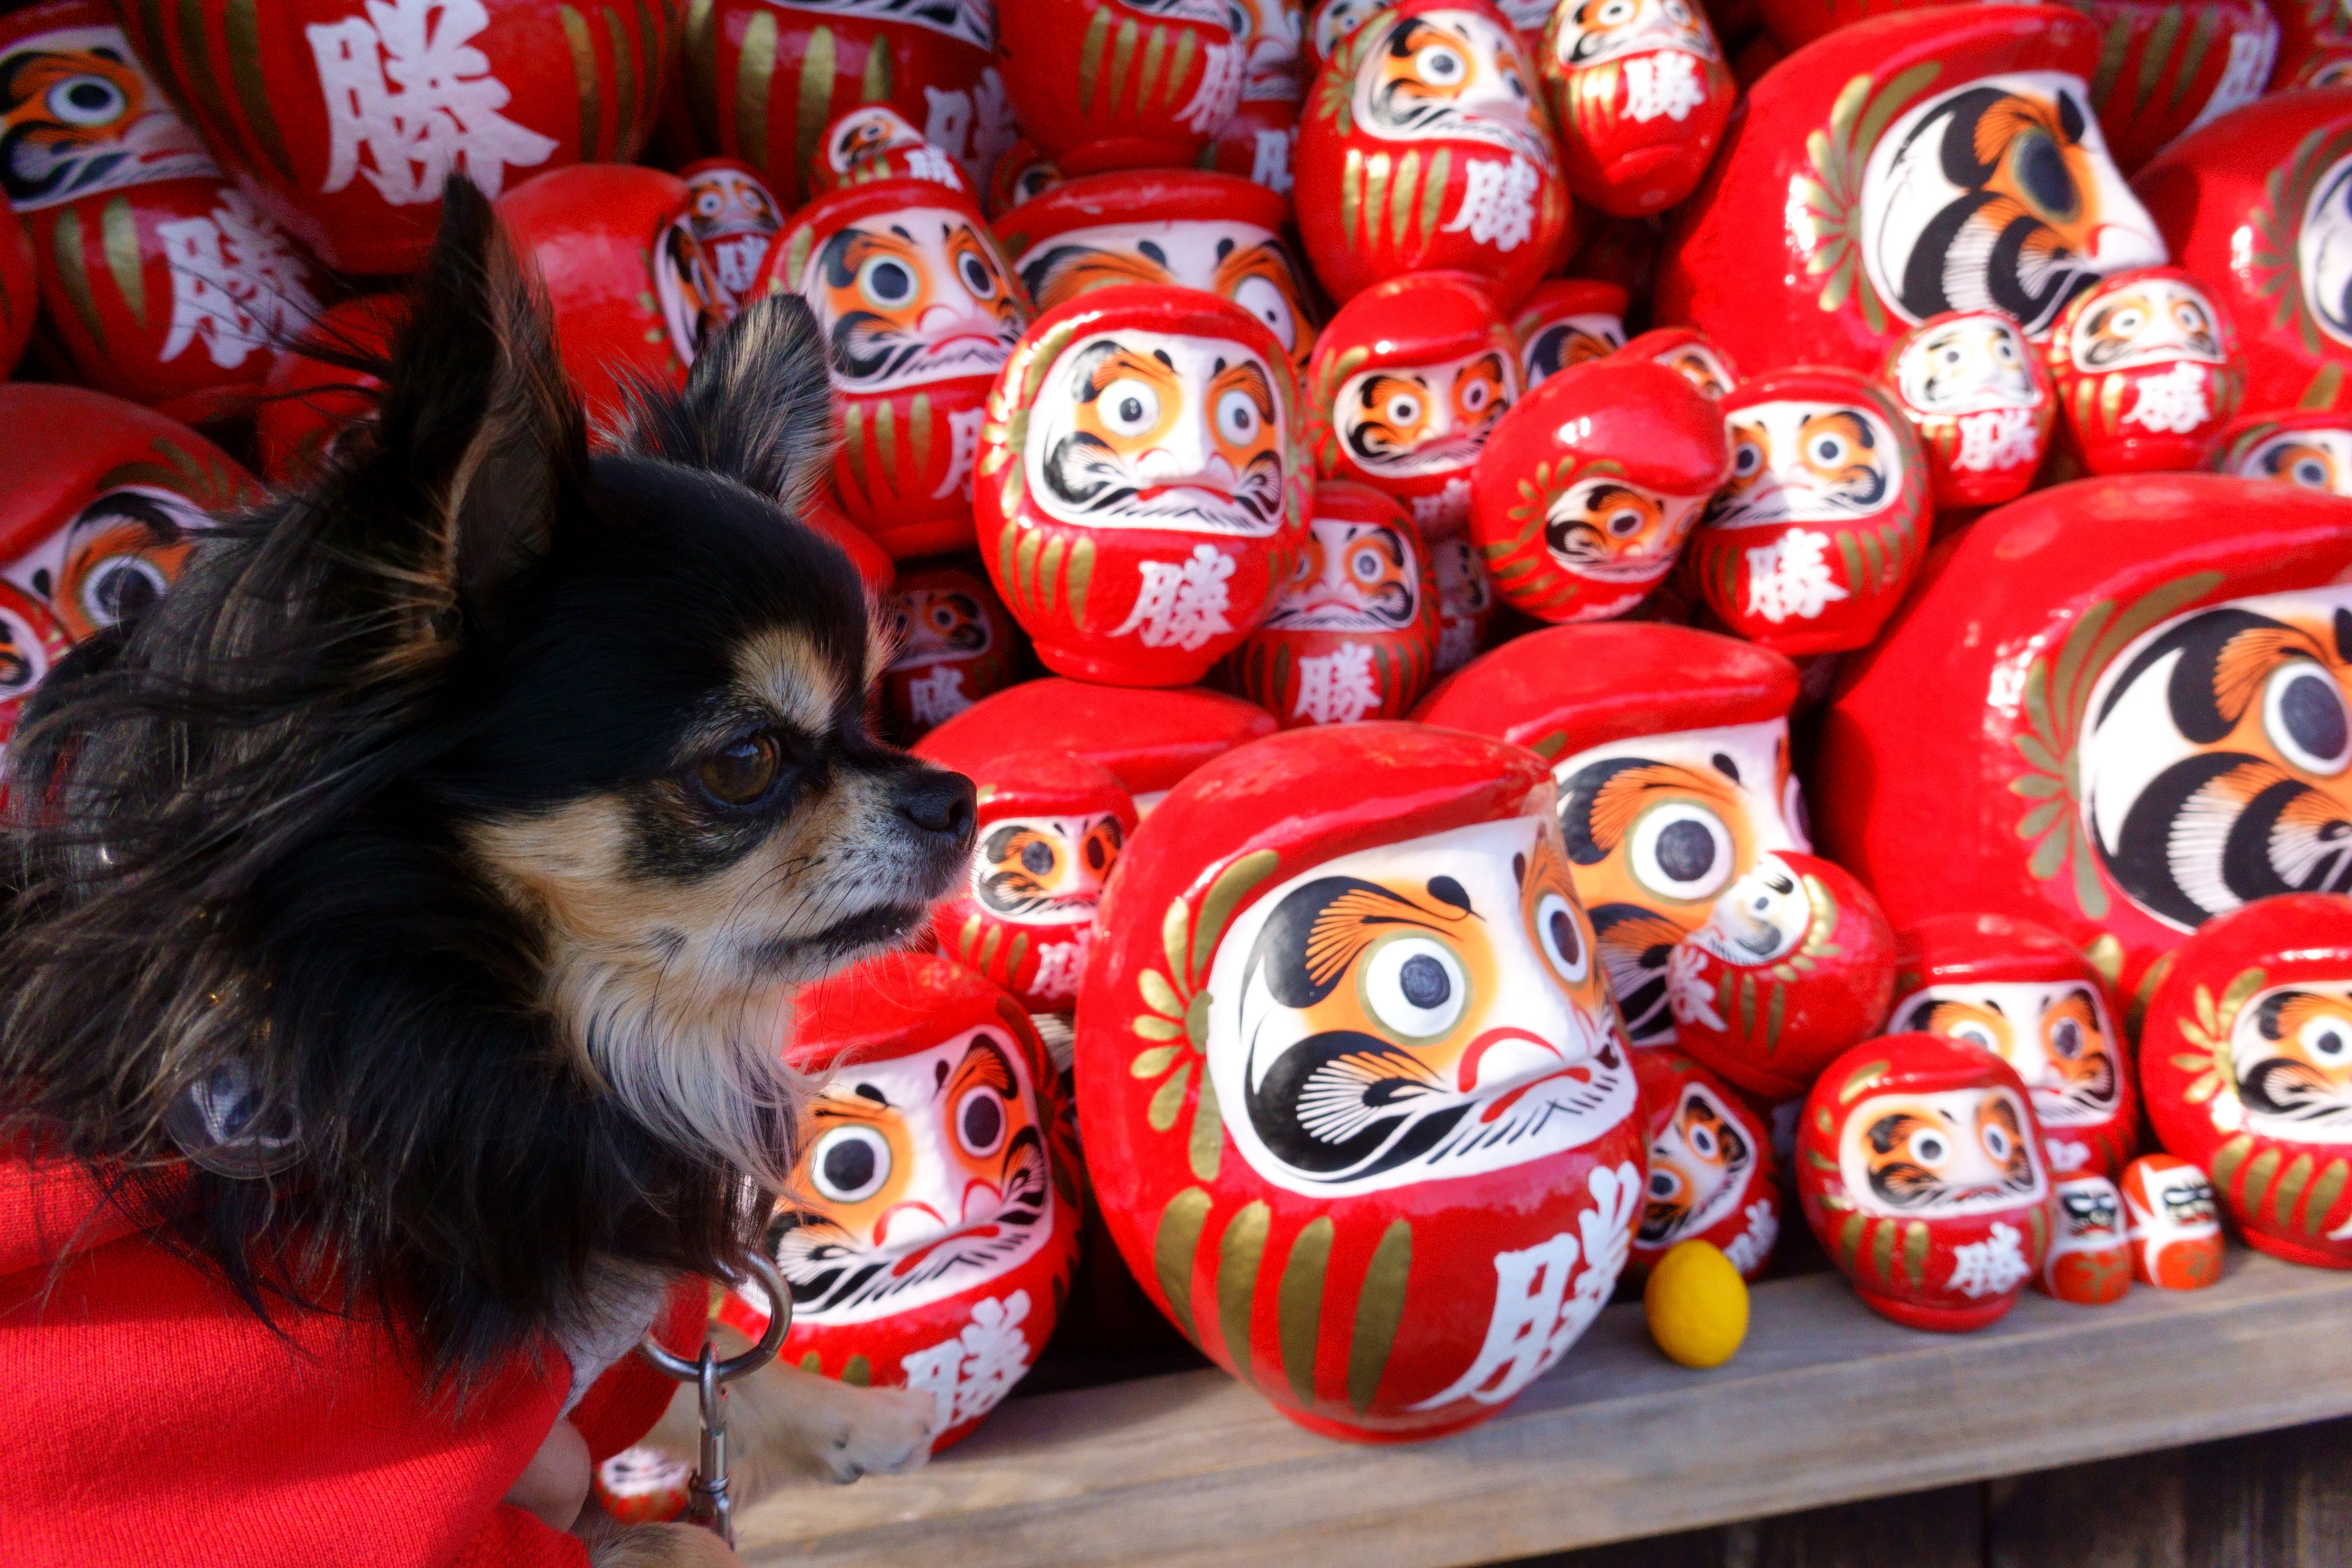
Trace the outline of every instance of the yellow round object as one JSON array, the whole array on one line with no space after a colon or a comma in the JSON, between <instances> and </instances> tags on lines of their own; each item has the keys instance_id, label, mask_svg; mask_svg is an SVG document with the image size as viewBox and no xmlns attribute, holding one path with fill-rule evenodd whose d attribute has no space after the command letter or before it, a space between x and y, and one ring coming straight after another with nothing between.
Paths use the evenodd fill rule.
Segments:
<instances>
[{"instance_id":1,"label":"yellow round object","mask_svg":"<svg viewBox=\"0 0 2352 1568\"><path fill-rule=\"evenodd\" d=\"M1694 1368L1716 1367L1730 1360L1743 1342L1748 1321L1748 1289L1738 1271L1716 1246L1702 1240L1685 1240L1670 1248L1653 1269L1646 1283L1643 1299L1649 1331L1658 1346L1671 1360Z\"/></svg>"}]
</instances>

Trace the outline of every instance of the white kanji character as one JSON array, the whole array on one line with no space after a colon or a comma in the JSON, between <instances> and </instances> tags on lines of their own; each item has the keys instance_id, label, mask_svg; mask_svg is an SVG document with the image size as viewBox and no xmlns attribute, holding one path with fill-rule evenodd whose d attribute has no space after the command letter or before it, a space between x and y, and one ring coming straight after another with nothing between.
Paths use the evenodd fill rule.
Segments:
<instances>
[{"instance_id":1,"label":"white kanji character","mask_svg":"<svg viewBox=\"0 0 2352 1568\"><path fill-rule=\"evenodd\" d=\"M1452 222L1443 226L1443 232L1467 231L1474 242L1494 245L1497 250L1507 252L1530 239L1534 219L1534 199L1540 187L1540 176L1533 165L1514 153L1507 164L1488 159L1469 159L1466 165L1466 186L1460 209Z\"/></svg>"},{"instance_id":2,"label":"white kanji character","mask_svg":"<svg viewBox=\"0 0 2352 1568\"><path fill-rule=\"evenodd\" d=\"M1003 1300L990 1298L974 1304L971 1321L960 1335L964 1356L955 1402L956 1421L973 1419L995 1406L1026 1372L1032 1352L1020 1326L1029 1313L1031 1300L1026 1290L1017 1290Z\"/></svg>"},{"instance_id":3,"label":"white kanji character","mask_svg":"<svg viewBox=\"0 0 2352 1568\"><path fill-rule=\"evenodd\" d=\"M1236 569L1235 558L1202 543L1183 563L1139 562L1142 586L1129 616L1109 634L1115 637L1135 631L1145 647L1174 647L1188 652L1233 629L1223 613L1231 603L1226 584Z\"/></svg>"},{"instance_id":4,"label":"white kanji character","mask_svg":"<svg viewBox=\"0 0 2352 1568\"><path fill-rule=\"evenodd\" d=\"M449 174L461 168L489 197L499 195L508 166L529 167L544 163L560 143L499 114L511 97L482 52L467 44L489 25L482 0L364 0L367 16L305 27L324 91L331 134L330 163L322 194L340 191L362 174L389 205L404 205L437 201Z\"/></svg>"},{"instance_id":5,"label":"white kanji character","mask_svg":"<svg viewBox=\"0 0 2352 1568\"><path fill-rule=\"evenodd\" d=\"M1960 438L1959 449L1952 460L1954 468L1972 472L1996 471L2034 460L2037 444L2033 410L2023 408L1998 408L1960 415L1956 421Z\"/></svg>"},{"instance_id":6,"label":"white kanji character","mask_svg":"<svg viewBox=\"0 0 2352 1568\"><path fill-rule=\"evenodd\" d=\"M942 184L952 190L961 191L965 189L963 175L955 162L937 147L928 143L906 150L907 177Z\"/></svg>"},{"instance_id":7,"label":"white kanji character","mask_svg":"<svg viewBox=\"0 0 2352 1568\"><path fill-rule=\"evenodd\" d=\"M1777 1239L1779 1224L1776 1207L1769 1200L1759 1199L1746 1205L1747 1227L1724 1250L1726 1258L1745 1277L1767 1260Z\"/></svg>"},{"instance_id":8,"label":"white kanji character","mask_svg":"<svg viewBox=\"0 0 2352 1568\"><path fill-rule=\"evenodd\" d=\"M1829 539L1825 533L1793 528L1775 542L1744 551L1750 576L1747 612L1776 624L1793 616L1811 619L1819 616L1828 603L1849 598L1848 590L1833 582L1825 556Z\"/></svg>"},{"instance_id":9,"label":"white kanji character","mask_svg":"<svg viewBox=\"0 0 2352 1568\"><path fill-rule=\"evenodd\" d=\"M1292 156L1297 132L1296 126L1281 130L1261 130L1255 132L1253 167L1249 177L1252 181L1287 196L1293 191Z\"/></svg>"},{"instance_id":10,"label":"white kanji character","mask_svg":"<svg viewBox=\"0 0 2352 1568\"><path fill-rule=\"evenodd\" d=\"M1417 527L1425 536L1444 531L1468 518L1471 482L1465 478L1456 476L1448 479L1438 494L1412 497L1412 511Z\"/></svg>"},{"instance_id":11,"label":"white kanji character","mask_svg":"<svg viewBox=\"0 0 2352 1568\"><path fill-rule=\"evenodd\" d=\"M1955 1268L1946 1286L1973 1299L2006 1293L2021 1283L2031 1271L2021 1247L2021 1234L2009 1224L1995 1223L1987 1240L1955 1247Z\"/></svg>"},{"instance_id":12,"label":"white kanji character","mask_svg":"<svg viewBox=\"0 0 2352 1568\"><path fill-rule=\"evenodd\" d=\"M1488 1405L1507 1401L1559 1358L1597 1316L1619 1278L1630 1250L1634 1206L1642 1185L1640 1170L1629 1163L1613 1168L1596 1167L1587 1182L1597 1205L1578 1216L1581 1240L1564 1232L1531 1247L1496 1255L1496 1293L1486 1338L1468 1369L1448 1387L1412 1406L1431 1410L1466 1397ZM1570 1291L1569 1276L1580 1255L1586 1265Z\"/></svg>"},{"instance_id":13,"label":"white kanji character","mask_svg":"<svg viewBox=\"0 0 2352 1568\"><path fill-rule=\"evenodd\" d=\"M290 338L315 317L320 307L307 287L306 268L285 238L242 193L224 186L211 213L158 226L173 282L173 317L160 357L168 363L199 340L216 366L232 369L255 352Z\"/></svg>"},{"instance_id":14,"label":"white kanji character","mask_svg":"<svg viewBox=\"0 0 2352 1568\"><path fill-rule=\"evenodd\" d=\"M1694 57L1679 50L1663 50L1626 59L1623 68L1626 84L1625 118L1638 124L1664 116L1680 123L1706 101L1706 93Z\"/></svg>"},{"instance_id":15,"label":"white kanji character","mask_svg":"<svg viewBox=\"0 0 2352 1568\"><path fill-rule=\"evenodd\" d=\"M978 442L985 416L985 408L950 411L948 416L951 445L949 469L941 483L932 493L933 499L943 499L960 493L969 497Z\"/></svg>"},{"instance_id":16,"label":"white kanji character","mask_svg":"<svg viewBox=\"0 0 2352 1568\"><path fill-rule=\"evenodd\" d=\"M2141 378L2137 384L2137 396L2132 408L2120 418L2119 424L2137 424L2154 433L2190 433L2211 417L2204 365L2192 362L2179 362L2170 370Z\"/></svg>"},{"instance_id":17,"label":"white kanji character","mask_svg":"<svg viewBox=\"0 0 2352 1568\"><path fill-rule=\"evenodd\" d=\"M2087 1167L2092 1158L2092 1148L2084 1141L2045 1137L2043 1148L2052 1168L2059 1175L2070 1174Z\"/></svg>"},{"instance_id":18,"label":"white kanji character","mask_svg":"<svg viewBox=\"0 0 2352 1568\"><path fill-rule=\"evenodd\" d=\"M1727 1026L1714 1006L1715 988L1702 974L1707 964L1707 954L1685 943L1676 943L1669 953L1667 967L1668 999L1673 1016L1679 1024L1705 1023L1710 1028L1720 1031Z\"/></svg>"},{"instance_id":19,"label":"white kanji character","mask_svg":"<svg viewBox=\"0 0 2352 1568\"><path fill-rule=\"evenodd\" d=\"M971 706L971 699L963 690L963 673L960 666L942 665L934 666L928 674L915 678L908 682L909 711L915 721L928 728L942 722Z\"/></svg>"},{"instance_id":20,"label":"white kanji character","mask_svg":"<svg viewBox=\"0 0 2352 1568\"><path fill-rule=\"evenodd\" d=\"M1085 968L1087 932L1082 930L1076 941L1045 944L1039 949L1038 966L1029 989L1033 994L1051 999L1076 995Z\"/></svg>"},{"instance_id":21,"label":"white kanji character","mask_svg":"<svg viewBox=\"0 0 2352 1568\"><path fill-rule=\"evenodd\" d=\"M934 1431L943 1431L954 1424L957 1386L964 1352L960 1335L900 1358L908 1391L930 1394L934 1404Z\"/></svg>"},{"instance_id":22,"label":"white kanji character","mask_svg":"<svg viewBox=\"0 0 2352 1568\"><path fill-rule=\"evenodd\" d=\"M925 141L934 146L945 148L961 158L968 157L974 111L971 92L961 89L944 89L925 86L927 114L923 133Z\"/></svg>"},{"instance_id":23,"label":"white kanji character","mask_svg":"<svg viewBox=\"0 0 2352 1568\"><path fill-rule=\"evenodd\" d=\"M1298 664L1300 685L1292 717L1305 717L1314 724L1355 723L1380 705L1381 696L1372 670L1372 649L1349 641L1328 656L1300 658Z\"/></svg>"},{"instance_id":24,"label":"white kanji character","mask_svg":"<svg viewBox=\"0 0 2352 1568\"><path fill-rule=\"evenodd\" d=\"M1199 86L1178 119L1196 135L1214 135L1231 117L1239 102L1244 79L1245 54L1240 44L1208 44L1203 50L1203 72Z\"/></svg>"}]
</instances>

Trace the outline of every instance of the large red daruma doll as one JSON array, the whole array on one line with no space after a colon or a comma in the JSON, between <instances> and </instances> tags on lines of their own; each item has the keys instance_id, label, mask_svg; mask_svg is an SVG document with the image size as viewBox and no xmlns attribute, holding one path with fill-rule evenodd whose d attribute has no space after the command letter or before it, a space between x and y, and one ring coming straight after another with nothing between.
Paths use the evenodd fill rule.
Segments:
<instances>
[{"instance_id":1,"label":"large red daruma doll","mask_svg":"<svg viewBox=\"0 0 2352 1568\"><path fill-rule=\"evenodd\" d=\"M1570 201L1532 61L1524 58L1508 19L1485 0L1407 0L1364 20L1337 48L1310 88L1299 127L1296 196L1301 236L1319 281L1342 304L1372 284L1418 270L1467 270L1487 280L1498 307L1507 310L1567 258L1572 241Z\"/></svg>"},{"instance_id":2,"label":"large red daruma doll","mask_svg":"<svg viewBox=\"0 0 2352 1568\"><path fill-rule=\"evenodd\" d=\"M493 199L532 176L575 163L630 162L649 128L685 8L672 0L605 9L593 25L578 10L514 0L252 0L166 11L160 4L118 7L133 44L215 153L233 166L261 208L338 270L366 274L403 273L421 264L432 245L446 177L463 173Z\"/></svg>"},{"instance_id":3,"label":"large red daruma doll","mask_svg":"<svg viewBox=\"0 0 2352 1568\"><path fill-rule=\"evenodd\" d=\"M1181 686L1195 683L1264 618L1305 543L1313 478L1300 437L1299 400L1288 357L1262 322L1237 305L1198 290L1142 285L1091 292L1040 317L1020 342L991 393L980 445L973 518L983 559L1001 595L1050 669L1113 686Z\"/></svg>"},{"instance_id":4,"label":"large red daruma doll","mask_svg":"<svg viewBox=\"0 0 2352 1568\"><path fill-rule=\"evenodd\" d=\"M934 1453L967 1435L1025 1373L1050 1337L1075 1269L1081 1208L1072 1130L1045 1053L1028 1018L1007 995L970 972L936 956L888 954L803 991L789 1065L820 1081L792 1188L806 1204L778 1208L767 1242L793 1301L793 1321L780 1354L787 1362L851 1384L927 1392L936 1400ZM767 1324L765 1299L745 1291L728 1317L755 1337Z\"/></svg>"},{"instance_id":5,"label":"large red daruma doll","mask_svg":"<svg viewBox=\"0 0 2352 1568\"><path fill-rule=\"evenodd\" d=\"M1336 313L1318 339L1306 375L1307 433L1321 476L1360 483L1388 493L1408 507L1424 539L1433 542L1460 534L1469 523L1474 466L1485 441L1520 395L1517 341L1488 291L1473 277L1459 273L1429 273L1388 279L1361 292Z\"/></svg>"},{"instance_id":6,"label":"large red daruma doll","mask_svg":"<svg viewBox=\"0 0 2352 1568\"><path fill-rule=\"evenodd\" d=\"M2352 889L2352 753L2347 652L2336 627L2352 606L2352 501L2262 481L2196 473L2094 478L2035 493L1990 513L1933 550L1918 584L1877 643L1847 664L1825 716L1812 784L1825 851L1867 881L1900 929L1937 914L1999 913L2048 926L2085 953L2122 996L2135 996L2148 966L2212 916L2275 893Z\"/></svg>"},{"instance_id":7,"label":"large red daruma doll","mask_svg":"<svg viewBox=\"0 0 2352 1568\"><path fill-rule=\"evenodd\" d=\"M1478 455L1473 479L1471 531L1499 595L1517 609L1553 623L1612 618L1631 612L1672 569L1707 500L1732 473L1722 406L1664 365L1612 356L1565 368L1519 401L1496 426Z\"/></svg>"},{"instance_id":8,"label":"large red daruma doll","mask_svg":"<svg viewBox=\"0 0 2352 1568\"><path fill-rule=\"evenodd\" d=\"M1022 128L1067 175L1082 175L1112 170L1190 165L1222 129L1240 101L1247 67L1244 45L1235 36L1226 6L1215 0L998 0L997 58Z\"/></svg>"},{"instance_id":9,"label":"large red daruma doll","mask_svg":"<svg viewBox=\"0 0 2352 1568\"><path fill-rule=\"evenodd\" d=\"M1221 680L1271 711L1286 727L1403 718L1432 680L1440 634L1436 584L1419 532L1394 500L1368 487L1330 480L1318 486L1309 536L1295 576L1279 594L1268 616L1221 668Z\"/></svg>"},{"instance_id":10,"label":"large red daruma doll","mask_svg":"<svg viewBox=\"0 0 2352 1568\"><path fill-rule=\"evenodd\" d=\"M1927 1032L1967 1041L2000 1056L2026 1084L2043 1135L2045 1158L2055 1177L2089 1173L2117 1180L2136 1151L2138 1117L2127 1038L2120 1032L2105 983L2075 949L2044 926L2000 916L1978 914L1933 917L1901 933L1899 993L1887 1027L1893 1032Z\"/></svg>"},{"instance_id":11,"label":"large red daruma doll","mask_svg":"<svg viewBox=\"0 0 2352 1568\"><path fill-rule=\"evenodd\" d=\"M1672 1043L1675 1037L1668 995L1668 961L1684 937L1710 920L1717 899L1771 851L1808 850L1801 794L1791 773L1787 717L1798 693L1798 672L1785 658L1744 641L1680 626L1618 621L1548 628L1511 639L1441 683L1412 715L1423 723L1492 735L1530 749L1551 763L1559 791L1559 818L1580 900L1590 915L1630 1035L1640 1045Z\"/></svg>"},{"instance_id":12,"label":"large red daruma doll","mask_svg":"<svg viewBox=\"0 0 2352 1568\"><path fill-rule=\"evenodd\" d=\"M2070 298L2101 275L2168 259L2154 225L2110 161L2084 80L2098 68L2098 28L2085 18L2053 5L1948 5L1865 20L1800 49L1759 81L1670 242L1657 285L1658 321L1695 326L1719 342L1749 374L1802 363L1874 372L1892 342L1910 327L1949 310L1995 308L2011 315L2039 342Z\"/></svg>"},{"instance_id":13,"label":"large red daruma doll","mask_svg":"<svg viewBox=\"0 0 2352 1568\"><path fill-rule=\"evenodd\" d=\"M1552 818L1550 784L1540 758L1499 742L1407 724L1294 730L1229 754L1179 785L1139 832L1106 899L1079 1009L1076 1076L1096 1192L1112 1236L1147 1293L1197 1345L1310 1430L1370 1441L1430 1437L1484 1420L1559 1358L1600 1311L1624 1265L1641 1201L1644 1137L1633 1073Z\"/></svg>"},{"instance_id":14,"label":"large red daruma doll","mask_svg":"<svg viewBox=\"0 0 2352 1568\"><path fill-rule=\"evenodd\" d=\"M1990 1052L1933 1034L1902 1034L1864 1041L1826 1067L1803 1106L1798 1131L1797 1184L1807 1219L1820 1243L1873 1310L1908 1327L1950 1332L1983 1328L2008 1312L2024 1284L2040 1271L2048 1243L2050 1184L2028 1095L2014 1073Z\"/></svg>"},{"instance_id":15,"label":"large red daruma doll","mask_svg":"<svg viewBox=\"0 0 2352 1568\"><path fill-rule=\"evenodd\" d=\"M2245 370L2245 406L2251 411L2352 406L2344 381L2352 362L2352 87L2285 91L2239 110L2183 138L2147 165L2133 182L2179 265L2199 279L2238 326Z\"/></svg>"},{"instance_id":16,"label":"large red daruma doll","mask_svg":"<svg viewBox=\"0 0 2352 1568\"><path fill-rule=\"evenodd\" d=\"M982 700L940 727L914 746L915 753L953 767L946 759L1023 747L1064 752L1095 761L1110 771L1134 799L1139 816L1147 816L1170 789L1196 769L1229 751L1275 732L1277 723L1265 710L1244 699L1198 688L1148 689L1110 687L1052 677L1022 682Z\"/></svg>"},{"instance_id":17,"label":"large red daruma doll","mask_svg":"<svg viewBox=\"0 0 2352 1568\"><path fill-rule=\"evenodd\" d=\"M6 126L0 188L23 221L32 246L51 359L92 388L197 419L247 411L271 369L273 340L299 331L319 310L313 266L243 190L230 183L131 54L113 7L85 0L49 0L0 20L0 125Z\"/></svg>"},{"instance_id":18,"label":"large red daruma doll","mask_svg":"<svg viewBox=\"0 0 2352 1568\"><path fill-rule=\"evenodd\" d=\"M2227 1212L2251 1246L2296 1263L2352 1268L2352 898L2293 894L2263 900L2214 920L2180 945L2146 1014L2140 1056L2151 1123L2167 1151L2203 1167Z\"/></svg>"},{"instance_id":19,"label":"large red daruma doll","mask_svg":"<svg viewBox=\"0 0 2352 1568\"><path fill-rule=\"evenodd\" d=\"M1730 478L1710 501L1689 547L1690 569L1714 614L1738 634L1792 657L1848 650L1868 645L1904 596L1923 556L1932 518L1931 480L1916 434L1881 386L1851 371L1810 368L1771 372L1743 383L1721 401L1731 444Z\"/></svg>"},{"instance_id":20,"label":"large red daruma doll","mask_svg":"<svg viewBox=\"0 0 2352 1568\"><path fill-rule=\"evenodd\" d=\"M1695 190L1715 153L1738 93L1707 16L1693 0L1573 0L1552 9L1541 43L1541 70L1559 133L1565 174L1576 197L1616 217L1645 217L1678 204Z\"/></svg>"},{"instance_id":21,"label":"large red daruma doll","mask_svg":"<svg viewBox=\"0 0 2352 1568\"><path fill-rule=\"evenodd\" d=\"M792 290L808 300L827 339L843 436L833 466L834 490L845 512L900 560L968 547L971 542L973 475L990 389L1028 321L1027 306L984 220L966 195L928 180L893 179L859 184L819 197L802 209L773 244L753 286L754 296Z\"/></svg>"}]
</instances>

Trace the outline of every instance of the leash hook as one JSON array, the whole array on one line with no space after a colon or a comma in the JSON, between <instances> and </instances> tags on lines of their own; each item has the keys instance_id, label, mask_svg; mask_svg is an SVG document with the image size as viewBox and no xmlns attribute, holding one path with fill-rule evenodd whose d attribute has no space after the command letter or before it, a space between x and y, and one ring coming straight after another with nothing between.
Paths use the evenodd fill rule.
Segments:
<instances>
[{"instance_id":1,"label":"leash hook","mask_svg":"<svg viewBox=\"0 0 2352 1568\"><path fill-rule=\"evenodd\" d=\"M696 1360L689 1361L672 1353L648 1333L636 1349L656 1369L677 1381L696 1384L698 1393L700 1436L698 1466L690 1482L686 1520L714 1531L731 1549L734 1545L727 1444L726 1384L762 1367L775 1358L791 1324L793 1300L772 1260L756 1250L749 1256L749 1271L769 1298L771 1311L767 1327L757 1344L738 1355L719 1360L708 1335Z\"/></svg>"}]
</instances>

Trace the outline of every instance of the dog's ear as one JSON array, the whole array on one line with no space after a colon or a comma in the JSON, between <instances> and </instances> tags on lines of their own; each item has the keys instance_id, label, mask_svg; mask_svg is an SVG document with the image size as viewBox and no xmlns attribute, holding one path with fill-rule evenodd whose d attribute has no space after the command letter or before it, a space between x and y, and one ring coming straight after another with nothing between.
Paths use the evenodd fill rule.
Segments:
<instances>
[{"instance_id":1,"label":"dog's ear","mask_svg":"<svg viewBox=\"0 0 2352 1568\"><path fill-rule=\"evenodd\" d=\"M495 627L507 585L547 550L566 504L586 488L586 422L560 362L550 315L536 277L519 260L486 197L464 176L451 176L445 188L440 228L431 258L414 288L407 326L394 345L372 446L352 479L373 489L371 510L381 520L386 500L397 522L374 550L413 584L415 633L445 639L460 626Z\"/></svg>"},{"instance_id":2,"label":"dog's ear","mask_svg":"<svg viewBox=\"0 0 2352 1568\"><path fill-rule=\"evenodd\" d=\"M698 352L682 392L639 384L632 388L625 444L633 452L730 478L797 512L828 466L835 442L824 340L808 303L796 294L771 295L751 304Z\"/></svg>"}]
</instances>

